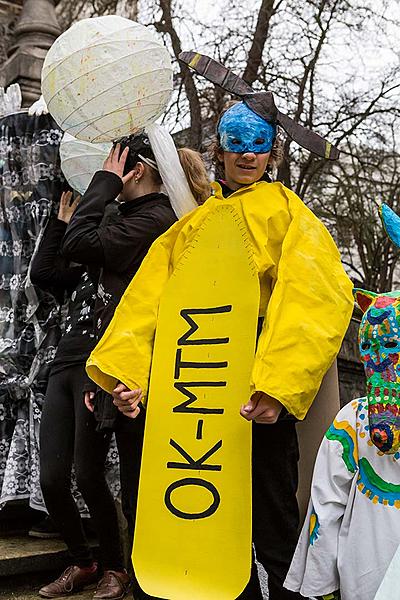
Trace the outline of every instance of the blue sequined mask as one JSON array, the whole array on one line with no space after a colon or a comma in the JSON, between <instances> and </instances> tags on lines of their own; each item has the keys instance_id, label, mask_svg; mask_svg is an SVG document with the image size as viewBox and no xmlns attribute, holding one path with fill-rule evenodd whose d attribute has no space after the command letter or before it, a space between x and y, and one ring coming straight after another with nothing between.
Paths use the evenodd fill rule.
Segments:
<instances>
[{"instance_id":1,"label":"blue sequined mask","mask_svg":"<svg viewBox=\"0 0 400 600\"><path fill-rule=\"evenodd\" d=\"M218 132L222 149L227 152L240 153L252 152L253 153L266 153L270 152L276 135L276 126L269 123L256 114L242 102L236 104L226 111L221 118L218 127Z\"/></svg>"}]
</instances>

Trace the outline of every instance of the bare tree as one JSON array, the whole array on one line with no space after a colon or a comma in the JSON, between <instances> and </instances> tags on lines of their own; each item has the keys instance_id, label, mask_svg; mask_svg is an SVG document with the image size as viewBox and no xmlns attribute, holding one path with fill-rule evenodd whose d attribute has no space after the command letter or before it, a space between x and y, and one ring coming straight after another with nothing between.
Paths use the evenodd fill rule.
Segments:
<instances>
[{"instance_id":1,"label":"bare tree","mask_svg":"<svg viewBox=\"0 0 400 600\"><path fill-rule=\"evenodd\" d=\"M248 53L248 57L243 74L243 79L251 85L257 80L258 71L262 61L263 53L269 30L270 23L273 16L277 11L282 3L282 0L262 0L258 15L257 22L253 37L252 43Z\"/></svg>"},{"instance_id":2,"label":"bare tree","mask_svg":"<svg viewBox=\"0 0 400 600\"><path fill-rule=\"evenodd\" d=\"M68 28L71 24L79 18L85 17L102 16L108 14L118 14L137 21L138 13L138 0L76 0L72 2L69 0L56 0L56 9L58 18L60 23L64 29Z\"/></svg>"},{"instance_id":3,"label":"bare tree","mask_svg":"<svg viewBox=\"0 0 400 600\"><path fill-rule=\"evenodd\" d=\"M203 148L204 136L204 123L211 119L214 123L226 100L226 94L220 89L195 78L192 71L184 65L177 63L176 78L176 96L172 107L176 122L189 119L188 140L192 147L199 149ZM188 43L188 39L193 42L191 48L198 48L196 36L189 33L187 24L193 21L193 17L183 4L172 0L155 0L141 15L141 19L145 24L154 26L158 32L162 33L169 44L176 59L181 51ZM272 18L281 4L283 0L263 0L258 11L247 11L243 18L247 25L246 39L250 41L249 54L247 58L244 76L249 83L253 83L257 78L257 73L262 61L262 55L268 35L269 26ZM225 64L230 64L235 57L235 52L243 42L243 38L235 28L242 15L243 9L235 11L240 5L234 3L229 12L230 16L234 16L232 25L227 19L222 28L217 27L215 32L199 30L199 23L195 23L194 31L198 30L203 43L207 41L210 49L208 52ZM156 10L160 8L160 16L153 17Z\"/></svg>"},{"instance_id":4,"label":"bare tree","mask_svg":"<svg viewBox=\"0 0 400 600\"><path fill-rule=\"evenodd\" d=\"M400 212L400 155L395 151L374 150L369 147L354 147L347 145L343 160L330 166L329 171L314 179L310 191L310 205L318 216L327 224L342 251L342 258L350 274L358 284L371 290L387 291L392 288L396 264L399 257L399 251L390 241L380 222L378 211L379 206L383 201L393 208L396 212Z\"/></svg>"},{"instance_id":5,"label":"bare tree","mask_svg":"<svg viewBox=\"0 0 400 600\"><path fill-rule=\"evenodd\" d=\"M190 69L185 65L179 62L179 73L181 84L184 88L189 105L190 117L190 136L189 138L191 146L196 149L200 149L202 144L202 121L200 101L199 95L195 85L193 75ZM170 38L174 55L176 60L182 50L181 41L175 28L173 22L171 0L159 0L159 4L161 9L161 18L155 21L154 25L157 31L161 33L167 34Z\"/></svg>"},{"instance_id":6,"label":"bare tree","mask_svg":"<svg viewBox=\"0 0 400 600\"><path fill-rule=\"evenodd\" d=\"M285 157L277 177L294 190L324 219L342 250L349 272L357 279L373 289L389 289L394 276L397 252L384 237L377 215L377 203L384 198L397 209L398 195L398 161L396 132L400 124L400 101L399 52L392 48L400 29L400 19L392 9L396 0L313 0L250 0L246 3L235 0L220 0L213 8L213 21L198 17L196 0L148 0L139 3L133 0L78 0L73 5L65 0L59 0L59 10L66 13L69 20L76 18L82 7L88 16L118 11L126 16L137 16L140 22L153 28L161 35L175 59L181 50L196 49L231 67L256 89L269 89L274 92L278 106L298 122L317 131L341 147L343 155L337 165L333 165L301 149L289 139L285 140ZM228 96L222 91L196 75L176 60L174 64L174 95L165 119L172 130L187 129L185 141L195 148L205 149L210 132ZM381 52L382 60L379 68L364 57L369 50L368 38L373 40L373 53Z\"/></svg>"}]
</instances>

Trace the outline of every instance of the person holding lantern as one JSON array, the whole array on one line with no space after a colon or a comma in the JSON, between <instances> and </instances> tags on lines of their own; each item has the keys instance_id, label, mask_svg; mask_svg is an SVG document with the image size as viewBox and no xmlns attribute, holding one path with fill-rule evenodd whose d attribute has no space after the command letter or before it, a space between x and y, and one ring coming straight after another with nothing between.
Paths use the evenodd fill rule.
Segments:
<instances>
[{"instance_id":1,"label":"person holding lantern","mask_svg":"<svg viewBox=\"0 0 400 600\"><path fill-rule=\"evenodd\" d=\"M100 274L94 312L95 332L97 338L101 336L112 318L116 306L129 282L136 272L152 242L176 220L176 216L204 201L209 192L209 184L204 165L198 153L186 148L177 152L171 136L160 126L149 126L150 135L144 133L126 137L113 146L102 170L96 173L71 219L63 239L62 254L71 261L84 262L92 269L100 269ZM91 385L85 385L85 403L88 410L94 414L98 432L108 436L111 431L115 431L120 461L122 508L128 524L129 538L133 538L137 490L144 422L144 415L134 421L124 418L112 403L112 397ZM127 587L122 573L114 568L106 570L102 588L96 592L94 598L102 598L104 593L113 588L118 599ZM108 223L102 224L104 213L112 201L118 197L120 201L117 215ZM164 154L166 146L169 152L168 169L169 173L162 178L163 167L159 168L161 142ZM162 183L170 195L160 192ZM175 165L175 170L170 170L171 163Z\"/></svg>"},{"instance_id":2,"label":"person holding lantern","mask_svg":"<svg viewBox=\"0 0 400 600\"><path fill-rule=\"evenodd\" d=\"M295 420L304 418L319 388L322 378L334 360L349 322L353 308L352 285L342 267L339 253L330 235L322 224L294 193L278 182L272 183L266 169L275 166L280 153L276 127L279 118L289 130L286 116L265 108L273 96L253 93L224 112L218 123L215 159L224 172L222 181L213 184L213 193L203 206L183 218L153 244L142 266L128 287L108 328L88 360L87 369L89 376L114 397L114 402L123 414L133 419L141 417L147 396L155 333L158 328L157 314L167 285L179 262L194 244L198 233L207 227L207 222L222 205L234 211L249 239L260 282L259 333L248 402L237 410L243 418L253 423L253 538L257 557L269 574L270 600L299 599L299 595L284 589L283 583L296 543L299 516L296 499L298 453ZM298 142L323 155L333 157L338 152L314 133L294 123L290 130ZM262 597L254 565L250 582L239 598L254 600ZM206 65L213 64L212 74L223 72L217 83L233 80L236 76L207 57ZM195 68L201 66L201 55L196 55ZM213 251L218 253L218 238L214 239ZM209 598L217 597L211 589Z\"/></svg>"},{"instance_id":3,"label":"person holding lantern","mask_svg":"<svg viewBox=\"0 0 400 600\"><path fill-rule=\"evenodd\" d=\"M171 136L153 122L165 111L172 92L172 67L169 54L163 43L147 28L128 19L108 14L108 16L79 20L57 39L47 53L42 70L42 86L43 100L63 131L85 142L112 142L126 135L112 150L101 171L96 173L66 231L63 246L63 256L72 262L84 263L90 269L101 269L95 306L95 335L101 334L111 319L117 303L153 241L179 217L197 206L194 196L200 201L209 195L209 186L204 166L199 156L188 150L177 152ZM121 417L106 394L96 393L93 385L85 396L87 409L94 414L99 435L107 436L114 428L119 448L123 510L132 536L135 506L140 447L143 424L139 420L135 423ZM109 568L105 564L106 572L95 594L95 598L121 598L126 594L128 583L126 573L115 567ZM41 595L55 597L72 593L85 583L85 573L75 563ZM120 201L118 218L107 224L101 223L107 207L118 195ZM168 195L160 193L163 184Z\"/></svg>"},{"instance_id":4,"label":"person holding lantern","mask_svg":"<svg viewBox=\"0 0 400 600\"><path fill-rule=\"evenodd\" d=\"M79 201L71 202L72 196L69 192L62 195L58 219L51 220L31 267L31 276L33 283L50 290L61 298L66 291L71 297L65 333L55 358L44 407L41 428L41 484L47 508L68 546L73 563L57 580L41 588L40 596L53 598L72 593L99 579L98 569L83 531L79 516L69 488L71 465L74 460L79 487L90 510L100 543L100 555L105 573L95 593L96 598L123 598L130 586L130 578L124 568L122 550L115 505L104 477L104 464L113 428L117 429L118 448L122 458L121 472L123 509L132 535L143 426L143 421L131 422L106 411L113 404L100 394L94 403L96 409L95 418L85 407L82 399L84 391L94 387L85 376L83 365L96 339L93 323L93 312L96 296L92 283L98 279L98 267L105 258L100 252L93 258L93 253L83 254L77 265L59 254L60 244ZM134 190L152 189L142 202L143 194L139 191L138 203L139 215L133 209L131 222L122 223L124 213L113 206L116 172L122 172L129 149L127 145L122 156L118 157L120 146L115 146L105 164L103 179L109 177L113 184L107 192L93 185L88 192L95 195L100 206L101 220L95 222L95 228L100 230L101 243L108 238L107 252L121 252L117 262L110 261L110 265L121 264L122 258L127 261L128 268L134 269L140 259L140 252L145 252L152 239L176 218L166 196L157 192L161 184L152 166L145 174L141 164ZM201 202L208 193L208 182L203 164L197 153L186 148L178 151L197 201ZM111 290L103 284L100 290L105 290L108 298L113 294L123 294L124 274L110 266L104 276L121 287ZM140 147L142 154L153 155L146 136L137 136L125 141ZM136 158L134 154L129 160L127 181L131 181ZM92 411L94 393L87 393L87 406ZM84 255L88 258L90 278L82 265ZM125 187L126 209L132 199ZM89 200L85 208L92 214L93 210ZM112 317L112 307L108 307L108 318ZM128 427L119 427L117 422L127 423ZM153 230L149 231L148 224L154 222ZM120 246L122 233L124 245ZM60 480L66 483L60 487Z\"/></svg>"}]
</instances>

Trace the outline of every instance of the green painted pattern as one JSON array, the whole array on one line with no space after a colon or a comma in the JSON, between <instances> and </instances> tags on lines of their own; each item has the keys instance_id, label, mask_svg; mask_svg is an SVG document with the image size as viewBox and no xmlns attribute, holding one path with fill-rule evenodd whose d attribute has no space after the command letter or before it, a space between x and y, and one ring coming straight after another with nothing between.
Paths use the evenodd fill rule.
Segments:
<instances>
[{"instance_id":1,"label":"green painted pattern","mask_svg":"<svg viewBox=\"0 0 400 600\"><path fill-rule=\"evenodd\" d=\"M390 499L396 500L400 499L400 484L394 484L390 482L386 481L379 476L373 468L367 459L362 457L359 461L360 465L360 480L365 484L364 477L365 475L369 483L382 493L394 495L395 497Z\"/></svg>"},{"instance_id":2,"label":"green painted pattern","mask_svg":"<svg viewBox=\"0 0 400 600\"><path fill-rule=\"evenodd\" d=\"M335 420L334 422L329 428L325 435L331 441L338 441L342 445L343 451L342 458L345 463L347 468L351 473L356 473L357 467L355 456L355 446L354 441L347 431L343 429L337 428L338 424Z\"/></svg>"}]
</instances>

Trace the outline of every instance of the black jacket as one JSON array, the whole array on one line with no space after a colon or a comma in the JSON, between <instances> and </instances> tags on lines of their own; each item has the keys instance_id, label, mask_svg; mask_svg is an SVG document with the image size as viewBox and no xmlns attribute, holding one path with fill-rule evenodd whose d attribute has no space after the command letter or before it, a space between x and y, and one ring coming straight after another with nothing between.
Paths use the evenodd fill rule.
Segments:
<instances>
[{"instance_id":1,"label":"black jacket","mask_svg":"<svg viewBox=\"0 0 400 600\"><path fill-rule=\"evenodd\" d=\"M82 265L73 265L60 254L61 243L67 227L66 223L53 217L49 220L38 249L31 263L30 277L33 284L53 294L61 306L69 296L68 311L65 324L65 328L57 349L56 355L52 364L52 373L59 371L68 366L85 363L95 344L95 338L93 324L93 315L96 296L95 287Z\"/></svg>"},{"instance_id":2,"label":"black jacket","mask_svg":"<svg viewBox=\"0 0 400 600\"><path fill-rule=\"evenodd\" d=\"M83 198L77 208L68 226L63 240L62 251L63 255L70 260L78 262L84 261L88 266L96 266L101 268L99 279L98 294L95 309L96 337L101 337L109 323L126 288L135 274L153 242L172 225L176 218L167 196L160 193L153 193L119 205L119 214L110 224L100 225L106 205L116 198L122 190L122 181L120 177L108 171L98 171L94 176Z\"/></svg>"},{"instance_id":3,"label":"black jacket","mask_svg":"<svg viewBox=\"0 0 400 600\"><path fill-rule=\"evenodd\" d=\"M106 206L120 194L123 186L121 178L113 173L99 170L94 176L86 192L78 206L68 226L63 240L62 251L63 255L70 260L78 262L84 261L89 267L97 267L101 268L95 308L95 318L96 338L99 339L107 327L126 288L139 268L152 243L173 224L176 218L167 196L160 193L153 193L119 205L119 215L110 223L101 225L102 219ZM110 398L103 394L98 394L97 419L111 428L113 410Z\"/></svg>"}]
</instances>

